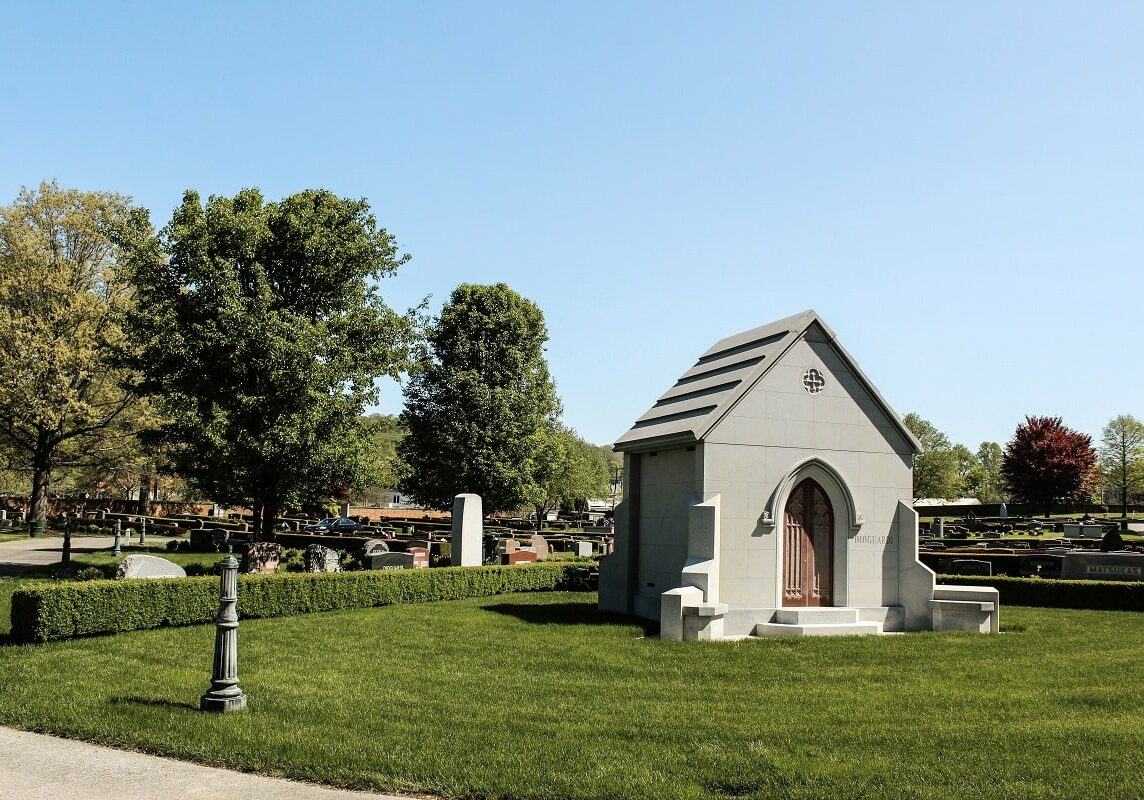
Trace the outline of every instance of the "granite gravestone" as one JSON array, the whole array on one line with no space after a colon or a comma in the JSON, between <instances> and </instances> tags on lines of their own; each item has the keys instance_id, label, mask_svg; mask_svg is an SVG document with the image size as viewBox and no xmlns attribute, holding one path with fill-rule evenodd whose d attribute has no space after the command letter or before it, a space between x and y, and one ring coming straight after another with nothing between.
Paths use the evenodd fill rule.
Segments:
<instances>
[{"instance_id":1,"label":"granite gravestone","mask_svg":"<svg viewBox=\"0 0 1144 800\"><path fill-rule=\"evenodd\" d=\"M274 573L279 566L281 555L281 546L274 542L253 542L247 544L244 549L240 570L244 574L264 574Z\"/></svg>"},{"instance_id":2,"label":"granite gravestone","mask_svg":"<svg viewBox=\"0 0 1144 800\"><path fill-rule=\"evenodd\" d=\"M390 551L389 545L386 541L379 539L368 539L363 546L363 553L366 558L375 553L382 553Z\"/></svg>"},{"instance_id":3,"label":"granite gravestone","mask_svg":"<svg viewBox=\"0 0 1144 800\"><path fill-rule=\"evenodd\" d=\"M992 565L989 561L974 559L953 559L951 566L951 574L957 575L980 576L992 576Z\"/></svg>"},{"instance_id":4,"label":"granite gravestone","mask_svg":"<svg viewBox=\"0 0 1144 800\"><path fill-rule=\"evenodd\" d=\"M310 544L304 552L305 571L313 573L328 573L341 572L340 557L337 551L317 544Z\"/></svg>"},{"instance_id":5,"label":"granite gravestone","mask_svg":"<svg viewBox=\"0 0 1144 800\"><path fill-rule=\"evenodd\" d=\"M132 554L124 558L119 567L116 574L116 579L137 579L186 577L186 572L182 567L168 560L158 557L146 555Z\"/></svg>"},{"instance_id":6,"label":"granite gravestone","mask_svg":"<svg viewBox=\"0 0 1144 800\"><path fill-rule=\"evenodd\" d=\"M416 566L413 554L408 552L396 552L374 551L363 558L363 564L366 569L379 570L412 569Z\"/></svg>"},{"instance_id":7,"label":"granite gravestone","mask_svg":"<svg viewBox=\"0 0 1144 800\"><path fill-rule=\"evenodd\" d=\"M538 559L546 558L550 552L550 547L548 542L541 534L536 534L531 537L530 544L531 549L535 551Z\"/></svg>"},{"instance_id":8,"label":"granite gravestone","mask_svg":"<svg viewBox=\"0 0 1144 800\"><path fill-rule=\"evenodd\" d=\"M1087 552L1077 552L1073 551L1064 556L1061 572L1061 579L1090 580L1136 581L1144 581L1144 554L1123 552L1117 553Z\"/></svg>"}]
</instances>

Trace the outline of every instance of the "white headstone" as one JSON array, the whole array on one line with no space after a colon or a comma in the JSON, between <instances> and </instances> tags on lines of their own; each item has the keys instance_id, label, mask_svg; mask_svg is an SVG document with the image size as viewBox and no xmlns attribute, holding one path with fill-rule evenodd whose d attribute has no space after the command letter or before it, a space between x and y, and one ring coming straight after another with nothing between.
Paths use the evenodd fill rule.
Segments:
<instances>
[{"instance_id":1,"label":"white headstone","mask_svg":"<svg viewBox=\"0 0 1144 800\"><path fill-rule=\"evenodd\" d=\"M589 541L574 541L575 555L578 557L591 557L593 554L593 544Z\"/></svg>"},{"instance_id":2,"label":"white headstone","mask_svg":"<svg viewBox=\"0 0 1144 800\"><path fill-rule=\"evenodd\" d=\"M158 557L146 555L133 554L127 556L121 563L116 575L117 579L165 578L180 577L186 577L186 572L182 567L168 560Z\"/></svg>"},{"instance_id":3,"label":"white headstone","mask_svg":"<svg viewBox=\"0 0 1144 800\"><path fill-rule=\"evenodd\" d=\"M539 534L535 534L531 537L530 544L530 549L534 550L537 554L538 559L547 558L551 549L547 540Z\"/></svg>"},{"instance_id":4,"label":"white headstone","mask_svg":"<svg viewBox=\"0 0 1144 800\"><path fill-rule=\"evenodd\" d=\"M452 528L451 563L455 566L480 566L482 562L483 524L482 499L477 494L460 494L455 497L452 515Z\"/></svg>"}]
</instances>

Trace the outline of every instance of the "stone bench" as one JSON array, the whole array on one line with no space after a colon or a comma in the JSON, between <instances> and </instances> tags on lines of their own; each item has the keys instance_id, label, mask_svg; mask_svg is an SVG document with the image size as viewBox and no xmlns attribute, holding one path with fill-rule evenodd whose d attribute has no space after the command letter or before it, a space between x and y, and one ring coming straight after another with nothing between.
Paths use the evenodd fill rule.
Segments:
<instances>
[{"instance_id":1,"label":"stone bench","mask_svg":"<svg viewBox=\"0 0 1144 800\"><path fill-rule=\"evenodd\" d=\"M999 592L996 588L984 586L969 586L940 585L935 586L933 598L929 603L932 615L932 629L936 631L956 630L989 633L997 633L999 629Z\"/></svg>"}]
</instances>

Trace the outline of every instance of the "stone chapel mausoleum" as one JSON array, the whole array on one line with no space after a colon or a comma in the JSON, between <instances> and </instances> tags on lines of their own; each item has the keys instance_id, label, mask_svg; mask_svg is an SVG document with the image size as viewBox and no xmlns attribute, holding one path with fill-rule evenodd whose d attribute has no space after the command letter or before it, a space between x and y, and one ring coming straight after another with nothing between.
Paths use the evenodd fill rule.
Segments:
<instances>
[{"instance_id":1,"label":"stone chapel mausoleum","mask_svg":"<svg viewBox=\"0 0 1144 800\"><path fill-rule=\"evenodd\" d=\"M811 310L719 341L694 363L615 444L624 455L624 501L616 508L616 548L600 565L600 608L661 621L661 638L681 640L741 638L745 636L847 634L950 629L997 632L999 611L997 590L990 587L937 586L934 573L917 559L918 519L912 507L912 464L921 446L816 313Z\"/></svg>"}]
</instances>

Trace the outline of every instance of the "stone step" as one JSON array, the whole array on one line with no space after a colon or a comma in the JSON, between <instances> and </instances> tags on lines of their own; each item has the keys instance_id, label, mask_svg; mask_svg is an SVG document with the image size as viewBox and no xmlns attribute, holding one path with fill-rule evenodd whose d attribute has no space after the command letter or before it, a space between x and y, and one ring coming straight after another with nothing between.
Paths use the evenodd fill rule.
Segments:
<instances>
[{"instance_id":1,"label":"stone step","mask_svg":"<svg viewBox=\"0 0 1144 800\"><path fill-rule=\"evenodd\" d=\"M790 624L776 623L760 623L755 626L753 635L757 637L799 636L869 635L882 633L882 625L878 622L855 622L851 623Z\"/></svg>"},{"instance_id":2,"label":"stone step","mask_svg":"<svg viewBox=\"0 0 1144 800\"><path fill-rule=\"evenodd\" d=\"M849 624L858 622L858 610L854 608L838 607L801 607L797 608L780 608L775 612L774 622L782 624L795 625L822 624Z\"/></svg>"}]
</instances>

